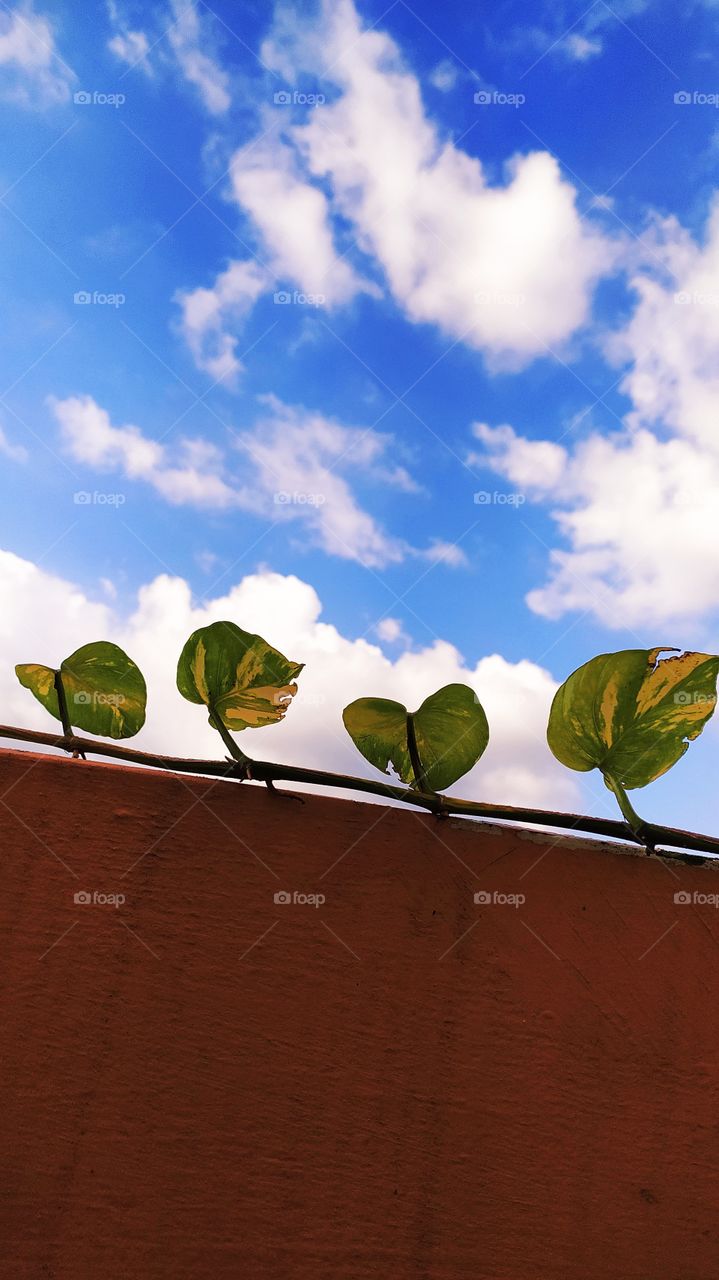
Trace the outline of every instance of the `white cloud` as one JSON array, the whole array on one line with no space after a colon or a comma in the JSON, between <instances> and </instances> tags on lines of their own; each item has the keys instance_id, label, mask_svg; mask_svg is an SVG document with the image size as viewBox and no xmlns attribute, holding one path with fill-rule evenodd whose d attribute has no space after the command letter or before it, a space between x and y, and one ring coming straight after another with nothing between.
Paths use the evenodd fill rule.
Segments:
<instances>
[{"instance_id":1,"label":"white cloud","mask_svg":"<svg viewBox=\"0 0 719 1280\"><path fill-rule=\"evenodd\" d=\"M264 398L268 410L256 430L237 438L238 448L252 460L260 490L274 501L274 519L303 520L311 529L315 540L327 553L356 560L371 568L381 568L414 555L452 562L452 555L444 543L420 551L387 533L357 502L348 479L360 473L381 482L407 490L406 473L386 464L392 437L372 430L344 426L318 413L288 407L271 396ZM464 561L460 551L456 564Z\"/></svg>"},{"instance_id":2,"label":"white cloud","mask_svg":"<svg viewBox=\"0 0 719 1280\"><path fill-rule=\"evenodd\" d=\"M590 39L580 33L571 33L562 41L562 46L567 55L571 60L583 62L597 55L603 51L603 42L597 38Z\"/></svg>"},{"instance_id":3,"label":"white cloud","mask_svg":"<svg viewBox=\"0 0 719 1280\"><path fill-rule=\"evenodd\" d=\"M229 109L231 101L229 76L213 53L208 22L201 20L195 0L170 0L171 10L174 20L168 31L168 38L180 68L186 78L197 90L207 110L214 115L221 115Z\"/></svg>"},{"instance_id":4,"label":"white cloud","mask_svg":"<svg viewBox=\"0 0 719 1280\"><path fill-rule=\"evenodd\" d=\"M297 155L290 146L276 136L235 152L231 167L232 188L236 199L253 219L259 229L264 250L279 281L293 281L305 294L320 295L328 307L347 302L360 290L375 291L373 286L361 280L352 267L335 249L328 199L319 186L310 183L302 176Z\"/></svg>"},{"instance_id":5,"label":"white cloud","mask_svg":"<svg viewBox=\"0 0 719 1280\"><path fill-rule=\"evenodd\" d=\"M11 460L18 463L24 463L28 461L29 457L28 450L23 446L15 443L10 440L2 427L0 427L0 453Z\"/></svg>"},{"instance_id":6,"label":"white cloud","mask_svg":"<svg viewBox=\"0 0 719 1280\"><path fill-rule=\"evenodd\" d=\"M149 73L151 68L147 58L149 50L149 41L147 35L142 31L123 30L112 36L108 42L108 48L117 58L132 67L139 65Z\"/></svg>"},{"instance_id":7,"label":"white cloud","mask_svg":"<svg viewBox=\"0 0 719 1280\"><path fill-rule=\"evenodd\" d=\"M614 268L618 246L577 211L575 187L563 179L557 162L544 151L510 159L502 183L490 184L480 161L443 139L423 108L418 80L405 69L392 38L374 29L364 31L351 0L323 0L318 22L303 21L294 7L279 10L270 38L262 45L262 60L291 83L304 73L312 77L316 95L326 98L297 123L298 109L292 102L264 108L258 138L235 153L230 168L232 194L256 230L267 288L293 286L330 308L346 305L361 292L379 298L378 271L394 300L412 322L434 324L450 336L484 352L494 365L518 367L566 340L589 319L594 283ZM211 290L184 291L180 298L199 298L209 307L206 331L201 318L185 333L199 367L234 380L237 335L249 308L222 302L229 270L259 271L246 261L222 270ZM452 64L440 63L430 79L444 90L453 84Z\"/></svg>"},{"instance_id":8,"label":"white cloud","mask_svg":"<svg viewBox=\"0 0 719 1280\"><path fill-rule=\"evenodd\" d=\"M444 59L434 67L429 76L429 81L433 86L441 92L450 92L455 86L459 76L459 67L456 61L449 59Z\"/></svg>"},{"instance_id":9,"label":"white cloud","mask_svg":"<svg viewBox=\"0 0 719 1280\"><path fill-rule=\"evenodd\" d=\"M466 561L460 548L436 538L425 548L415 548L388 533L357 499L351 482L361 474L365 482L388 485L407 491L410 481L405 471L386 462L393 437L370 429L345 426L320 414L283 404L273 396L265 397L260 419L252 429L233 435L231 456L209 440L184 438L167 444L150 439L135 425L113 426L107 411L87 395L60 399L51 396L48 402L61 428L62 441L74 460L100 471L117 471L129 480L147 483L167 502L212 510L244 510L271 523L300 523L312 543L330 554L378 569L413 556L457 567Z\"/></svg>"},{"instance_id":10,"label":"white cloud","mask_svg":"<svg viewBox=\"0 0 719 1280\"><path fill-rule=\"evenodd\" d=\"M475 465L483 460L526 492L528 497L549 505L567 547L551 551L549 581L527 596L533 610L554 620L571 610L587 610L607 626L638 629L670 622L690 623L719 610L719 544L716 536L719 505L719 250L719 197L711 213L703 243L697 243L673 218L656 222L645 259L632 282L638 301L629 323L607 343L614 360L629 363L620 388L633 402L624 429L605 436L593 433L573 447L521 437L510 427L474 427L485 451L470 456Z\"/></svg>"},{"instance_id":11,"label":"white cloud","mask_svg":"<svg viewBox=\"0 0 719 1280\"><path fill-rule=\"evenodd\" d=\"M384 617L376 625L374 629L376 634L380 640L386 643L395 644L400 643L407 644L409 639L400 620L392 617Z\"/></svg>"},{"instance_id":12,"label":"white cloud","mask_svg":"<svg viewBox=\"0 0 719 1280\"><path fill-rule=\"evenodd\" d=\"M426 550L421 553L423 557L433 563L446 565L450 567L464 567L469 563L464 551L456 544L438 539L434 539Z\"/></svg>"},{"instance_id":13,"label":"white cloud","mask_svg":"<svg viewBox=\"0 0 719 1280\"><path fill-rule=\"evenodd\" d=\"M38 108L64 103L69 99L70 85L74 78L74 73L57 51L53 26L47 17L35 11L31 0L21 0L13 10L3 8L0 12L0 96L25 107Z\"/></svg>"},{"instance_id":14,"label":"white cloud","mask_svg":"<svg viewBox=\"0 0 719 1280\"><path fill-rule=\"evenodd\" d=\"M181 306L181 330L198 366L218 381L233 385L244 367L237 356L238 337L228 327L236 328L249 312L260 294L270 286L272 277L260 264L252 261L232 261L217 277L212 288L200 287L191 290L178 292L175 299Z\"/></svg>"},{"instance_id":15,"label":"white cloud","mask_svg":"<svg viewBox=\"0 0 719 1280\"><path fill-rule=\"evenodd\" d=\"M236 151L230 168L233 193L257 224L261 241L262 260L232 260L210 287L180 291L176 296L182 307L181 329L198 366L229 386L235 385L242 367L236 353L242 325L256 299L263 293L272 291L284 298L286 286L293 284L314 309L346 304L360 291L376 293L376 287L360 278L335 247L327 199L319 187L311 185L299 175L296 157L290 148L278 140Z\"/></svg>"},{"instance_id":16,"label":"white cloud","mask_svg":"<svg viewBox=\"0 0 719 1280\"><path fill-rule=\"evenodd\" d=\"M222 477L223 454L214 445L206 441L183 439L171 448L147 438L135 425L113 426L107 413L88 395L61 400L50 396L48 402L60 425L64 444L75 460L102 471L118 471L131 480L140 480L152 486L160 496L172 504L221 509L240 505L245 497L242 490L234 490Z\"/></svg>"},{"instance_id":17,"label":"white cloud","mask_svg":"<svg viewBox=\"0 0 719 1280\"><path fill-rule=\"evenodd\" d=\"M564 341L588 319L593 283L612 268L616 248L575 209L575 189L563 179L556 161L544 151L514 158L508 166L504 184L490 185L480 162L441 137L423 109L417 79L405 70L393 40L375 29L363 31L351 0L325 1L317 24L304 24L294 8L281 10L272 34L262 47L262 58L291 81L304 72L339 91L339 97L313 109L307 121L285 130L306 165L311 179L329 185L329 210L351 224L362 251L380 264L391 293L412 321L432 323L501 362L523 363ZM236 195L264 232L274 219L287 180L286 144L265 143L261 187L252 200L235 175ZM271 185L267 172L274 167L276 187ZM275 203L268 205L268 192L275 191Z\"/></svg>"},{"instance_id":18,"label":"white cloud","mask_svg":"<svg viewBox=\"0 0 719 1280\"><path fill-rule=\"evenodd\" d=\"M533 6L532 13L536 23L523 22L521 26L503 32L495 42L506 52L532 54L532 63L524 71L525 76L546 56L584 62L603 53L611 37L626 38L628 30L633 32L639 42L643 43L640 31L634 25L633 19L641 15L651 5L651 0L612 0L612 5L596 2L587 6L580 0L552 0L549 4ZM714 0L703 0L711 4Z\"/></svg>"},{"instance_id":19,"label":"white cloud","mask_svg":"<svg viewBox=\"0 0 719 1280\"><path fill-rule=\"evenodd\" d=\"M483 761L452 790L467 797L506 803L573 808L579 795L576 780L552 759L543 734L555 684L548 671L526 660L511 664L498 655L484 657L472 668L452 645L442 641L390 661L376 644L347 637L321 618L321 605L314 588L297 578L266 571L245 577L220 598L194 602L186 581L162 575L140 589L132 616L120 618L111 602L95 603L75 586L4 550L0 555L0 590L5 606L0 616L0 692L6 722L48 730L54 723L14 676L14 664L25 661L57 663L83 643L107 638L121 645L139 664L148 682L148 723L133 742L147 750L222 759L226 753L202 709L183 700L175 688L176 660L187 637L197 627L225 617L264 637L292 659L307 663L299 679L300 691L282 726L246 732L240 740L245 750L256 757L380 778L360 757L342 728L341 708L363 695L392 696L413 707L446 682L462 681L475 688L485 706L493 735ZM52 636L48 639L46 617L54 617Z\"/></svg>"}]
</instances>

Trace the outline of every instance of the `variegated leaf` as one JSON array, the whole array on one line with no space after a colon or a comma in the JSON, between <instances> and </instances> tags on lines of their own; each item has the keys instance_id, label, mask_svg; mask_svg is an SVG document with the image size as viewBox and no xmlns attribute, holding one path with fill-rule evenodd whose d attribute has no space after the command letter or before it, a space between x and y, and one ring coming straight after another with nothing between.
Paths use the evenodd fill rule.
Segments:
<instances>
[{"instance_id":1,"label":"variegated leaf","mask_svg":"<svg viewBox=\"0 0 719 1280\"><path fill-rule=\"evenodd\" d=\"M715 709L719 656L657 648L650 650L630 650L597 656L575 671L557 691L551 709L547 734L550 749L563 764L582 772L596 767L628 789L642 787L668 771L686 751L690 741L697 737ZM677 656L661 658L664 652Z\"/></svg>"},{"instance_id":2,"label":"variegated leaf","mask_svg":"<svg viewBox=\"0 0 719 1280\"><path fill-rule=\"evenodd\" d=\"M232 731L272 724L282 719L297 689L296 679L304 665L290 661L259 636L244 631L233 622L217 622L194 632L184 646L177 668L177 683L180 693L190 701L206 704L210 713L210 723L216 715L225 727Z\"/></svg>"}]
</instances>

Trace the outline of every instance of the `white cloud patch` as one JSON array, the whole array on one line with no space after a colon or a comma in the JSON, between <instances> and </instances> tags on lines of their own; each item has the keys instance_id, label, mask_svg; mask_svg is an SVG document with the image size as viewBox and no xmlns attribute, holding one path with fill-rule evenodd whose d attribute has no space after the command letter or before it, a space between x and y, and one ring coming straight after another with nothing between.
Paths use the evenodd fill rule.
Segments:
<instances>
[{"instance_id":1,"label":"white cloud patch","mask_svg":"<svg viewBox=\"0 0 719 1280\"><path fill-rule=\"evenodd\" d=\"M413 322L430 322L500 362L524 363L567 338L588 319L593 283L613 267L615 247L577 211L575 189L562 179L557 162L544 151L512 159L503 184L490 185L480 162L442 137L425 112L416 78L407 71L391 38L375 29L364 31L351 0L325 1L318 23L304 23L295 9L281 9L272 34L262 47L262 59L291 82L304 73L334 91L334 99L312 110L307 121L285 130L313 181L328 185L331 214L350 222L363 253L380 265L391 294ZM241 179L246 164L253 168L253 151L237 157L233 174L236 195L265 235L277 207L266 202L268 167L275 167L281 193L287 144L264 143L262 199L249 201Z\"/></svg>"},{"instance_id":2,"label":"white cloud patch","mask_svg":"<svg viewBox=\"0 0 719 1280\"><path fill-rule=\"evenodd\" d=\"M291 658L307 663L299 681L300 691L282 725L246 732L240 740L245 750L259 758L380 778L356 751L341 724L341 708L360 695L390 696L415 707L442 684L461 681L476 689L488 713L492 737L482 762L452 790L467 797L520 805L576 807L578 791L575 779L552 759L543 734L555 684L548 671L528 661L510 663L498 655L484 657L472 668L454 646L444 641L390 660L375 643L345 636L321 618L321 603L312 587L297 578L266 571L245 577L220 597L194 602L187 582L164 574L140 589L132 616L119 617L111 602L94 603L83 590L6 551L0 553L0 593L6 606L0 616L0 693L7 723L49 730L54 722L14 677L14 664L25 661L57 663L82 644L105 638L121 645L141 667L149 685L148 722L133 742L146 750L221 759L227 754L202 709L183 700L175 688L175 662L188 635L198 627L227 618L248 630L259 633ZM52 636L48 637L45 619L54 617Z\"/></svg>"},{"instance_id":3,"label":"white cloud patch","mask_svg":"<svg viewBox=\"0 0 719 1280\"><path fill-rule=\"evenodd\" d=\"M434 67L429 76L429 81L433 87L444 93L449 92L454 88L459 77L460 68L457 62L451 59L444 59Z\"/></svg>"},{"instance_id":4,"label":"white cloud patch","mask_svg":"<svg viewBox=\"0 0 719 1280\"><path fill-rule=\"evenodd\" d=\"M27 449L23 446L15 443L9 439L4 429L0 425L0 454L14 462L23 464L29 460L29 454Z\"/></svg>"},{"instance_id":5,"label":"white cloud patch","mask_svg":"<svg viewBox=\"0 0 719 1280\"><path fill-rule=\"evenodd\" d=\"M258 429L237 439L238 448L253 462L259 487L275 503L275 519L302 519L311 527L316 541L330 554L357 560L373 569L400 562L412 555L456 565L465 563L461 550L437 541L421 551L388 534L354 497L348 476L362 475L407 491L407 474L387 460L392 437L372 430L344 426L320 414L285 406L274 397L265 397L267 412Z\"/></svg>"},{"instance_id":6,"label":"white cloud patch","mask_svg":"<svg viewBox=\"0 0 719 1280\"><path fill-rule=\"evenodd\" d=\"M581 0L553 0L547 4L532 7L534 23L526 22L507 33L503 31L496 42L507 52L527 54L531 52L532 62L524 71L525 75L546 56L582 63L603 53L612 38L626 39L631 31L640 43L644 43L640 30L633 22L651 5L651 0L613 0L611 5L598 1L588 6ZM714 0L703 0L711 4Z\"/></svg>"},{"instance_id":7,"label":"white cloud patch","mask_svg":"<svg viewBox=\"0 0 719 1280\"><path fill-rule=\"evenodd\" d=\"M658 221L649 244L652 250L632 281L638 302L628 325L607 344L610 356L629 364L620 388L633 402L624 429L602 437L594 432L574 447L524 438L509 427L475 426L475 433L485 449L470 456L475 465L485 462L525 491L528 497L548 504L569 549L552 550L549 582L529 594L528 603L537 613L556 619L571 610L589 611L607 626L634 628L700 619L719 610L719 433L719 197L710 215L703 243L698 243L673 219Z\"/></svg>"},{"instance_id":8,"label":"white cloud patch","mask_svg":"<svg viewBox=\"0 0 719 1280\"><path fill-rule=\"evenodd\" d=\"M213 49L210 23L202 19L195 0L170 0L171 13L174 20L168 31L168 39L182 73L190 84L196 89L206 109L213 115L222 115L230 108L231 100L229 75L223 68Z\"/></svg>"},{"instance_id":9,"label":"white cloud patch","mask_svg":"<svg viewBox=\"0 0 719 1280\"><path fill-rule=\"evenodd\" d=\"M280 287L294 286L330 307L345 305L362 292L379 297L377 277L411 322L432 324L483 353L494 366L519 367L569 339L589 319L594 286L618 261L617 245L576 209L576 189L563 178L556 160L544 151L514 157L507 162L503 181L491 183L480 161L443 137L424 109L417 78L406 69L395 41L377 29L364 30L352 0L323 0L317 21L302 18L295 6L279 8L271 34L261 47L262 60L287 81L324 99L308 111L290 102L264 108L258 138L235 153L231 167L232 195L255 227L262 259ZM227 326L213 334L222 351L233 351L241 315L227 315ZM457 76L446 60L429 76L433 87L449 91Z\"/></svg>"},{"instance_id":10,"label":"white cloud patch","mask_svg":"<svg viewBox=\"0 0 719 1280\"><path fill-rule=\"evenodd\" d=\"M319 186L311 184L302 173L296 152L281 139L276 137L235 152L231 168L232 189L238 202L253 219L259 230L264 250L278 279L293 282L306 294L317 295L330 307L350 300L362 289L376 292L373 286L361 280L352 267L338 252L335 246L328 199Z\"/></svg>"},{"instance_id":11,"label":"white cloud patch","mask_svg":"<svg viewBox=\"0 0 719 1280\"><path fill-rule=\"evenodd\" d=\"M603 44L601 40L596 38L590 39L581 34L571 33L561 42L564 50L571 60L583 62L603 52Z\"/></svg>"},{"instance_id":12,"label":"white cloud patch","mask_svg":"<svg viewBox=\"0 0 719 1280\"><path fill-rule=\"evenodd\" d=\"M181 328L198 367L234 387L243 368L236 354L242 325L258 296L272 291L278 304L299 292L301 302L314 308L331 308L348 302L360 291L377 294L376 286L361 279L335 246L327 198L320 188L309 183L300 175L296 155L284 143L276 141L236 152L231 167L232 188L237 199L254 219L261 238L261 257L256 260L233 260L217 277L212 286L180 291L175 297L182 307ZM296 287L291 294L285 290L288 285Z\"/></svg>"},{"instance_id":13,"label":"white cloud patch","mask_svg":"<svg viewBox=\"0 0 719 1280\"><path fill-rule=\"evenodd\" d=\"M178 292L175 299L181 307L180 327L198 367L209 373L216 381L234 385L243 367L237 355L237 328L247 315L262 292L270 286L272 277L260 264L253 261L232 261L217 277L212 287L203 287Z\"/></svg>"},{"instance_id":14,"label":"white cloud patch","mask_svg":"<svg viewBox=\"0 0 719 1280\"><path fill-rule=\"evenodd\" d=\"M148 26L152 26L152 33L131 27L124 15L122 5L115 0L107 0L107 9L113 33L108 41L108 48L121 61L133 68L138 67L149 76L162 69L171 74L176 81L178 68L185 81L197 95L207 111L214 116L223 116L232 104L230 75L223 65L216 39L218 27L209 8L194 0L169 0L167 9L148 14Z\"/></svg>"},{"instance_id":15,"label":"white cloud patch","mask_svg":"<svg viewBox=\"0 0 719 1280\"><path fill-rule=\"evenodd\" d=\"M140 480L152 486L161 497L175 505L193 505L201 508L224 509L242 504L243 492L232 487L222 477L223 458L220 450L210 442L194 439L183 439L169 448L148 438L135 425L113 426L107 413L89 395L59 400L51 396L48 401L60 425L64 444L74 459L100 471L117 471L130 480Z\"/></svg>"},{"instance_id":16,"label":"white cloud patch","mask_svg":"<svg viewBox=\"0 0 719 1280\"><path fill-rule=\"evenodd\" d=\"M132 67L140 66L150 74L150 65L147 57L149 50L149 41L147 35L142 31L124 30L112 36L108 42L108 48L117 58Z\"/></svg>"},{"instance_id":17,"label":"white cloud patch","mask_svg":"<svg viewBox=\"0 0 719 1280\"><path fill-rule=\"evenodd\" d=\"M134 425L113 426L109 414L89 396L75 396L61 400L50 396L48 403L60 425L63 444L75 461L99 471L119 473L130 481L143 481L168 503L210 510L242 510L273 523L298 523L312 543L332 555L378 569L413 556L455 567L465 564L464 552L453 544L435 539L423 550L392 536L360 503L351 482L361 476L366 484L390 485L406 492L409 478L389 460L392 437L370 429L346 426L317 413L288 406L271 396L265 398L261 418L252 429L232 436L227 451L204 439L172 438L172 443L155 442Z\"/></svg>"},{"instance_id":18,"label":"white cloud patch","mask_svg":"<svg viewBox=\"0 0 719 1280\"><path fill-rule=\"evenodd\" d=\"M409 644L409 639L400 620L393 617L384 617L376 625L374 629L376 634L381 641L391 644Z\"/></svg>"},{"instance_id":19,"label":"white cloud patch","mask_svg":"<svg viewBox=\"0 0 719 1280\"><path fill-rule=\"evenodd\" d=\"M58 53L53 26L48 18L34 9L31 0L22 0L11 10L6 7L0 9L0 97L28 108L43 108L68 102L74 73Z\"/></svg>"}]
</instances>

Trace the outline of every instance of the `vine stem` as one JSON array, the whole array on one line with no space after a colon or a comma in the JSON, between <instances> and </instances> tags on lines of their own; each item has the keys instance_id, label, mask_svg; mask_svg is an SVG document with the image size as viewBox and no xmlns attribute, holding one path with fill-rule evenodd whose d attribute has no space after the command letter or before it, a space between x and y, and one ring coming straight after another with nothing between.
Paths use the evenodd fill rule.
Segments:
<instances>
[{"instance_id":1,"label":"vine stem","mask_svg":"<svg viewBox=\"0 0 719 1280\"><path fill-rule=\"evenodd\" d=\"M651 847L652 843L647 824L641 819L634 809L624 788L621 783L610 775L604 774L604 778L607 786L615 796L621 811L626 821L637 840Z\"/></svg>"},{"instance_id":2,"label":"vine stem","mask_svg":"<svg viewBox=\"0 0 719 1280\"><path fill-rule=\"evenodd\" d=\"M213 726L219 733L225 746L233 759L243 767L243 778L251 778L250 766L254 763L238 745L224 724L221 718L211 706L210 711Z\"/></svg>"},{"instance_id":3,"label":"vine stem","mask_svg":"<svg viewBox=\"0 0 719 1280\"><path fill-rule=\"evenodd\" d=\"M72 736L72 727L69 715L66 693L63 682L61 671L57 670L54 677L54 685L58 700L58 706L64 733L66 737Z\"/></svg>"},{"instance_id":4,"label":"vine stem","mask_svg":"<svg viewBox=\"0 0 719 1280\"><path fill-rule=\"evenodd\" d=\"M441 808L441 796L427 788L424 771L421 762L416 736L413 713L408 712L406 725L408 748L411 763L417 789L423 794L434 801L434 812L441 813Z\"/></svg>"},{"instance_id":5,"label":"vine stem","mask_svg":"<svg viewBox=\"0 0 719 1280\"><path fill-rule=\"evenodd\" d=\"M678 850L719 855L719 838L674 828L644 823L640 840L627 822L590 816L470 801L388 784L371 779L264 761L251 760L252 779L260 782L282 781L349 790L403 802L436 814L501 821L581 832L625 841L629 838L639 845L668 845ZM237 779L234 763L201 759L189 759L155 754L70 734L61 735L0 725L0 737L66 751L101 756L147 767L232 781ZM243 763L236 754L241 750L233 740L233 761ZM680 856L666 852L665 856Z\"/></svg>"}]
</instances>

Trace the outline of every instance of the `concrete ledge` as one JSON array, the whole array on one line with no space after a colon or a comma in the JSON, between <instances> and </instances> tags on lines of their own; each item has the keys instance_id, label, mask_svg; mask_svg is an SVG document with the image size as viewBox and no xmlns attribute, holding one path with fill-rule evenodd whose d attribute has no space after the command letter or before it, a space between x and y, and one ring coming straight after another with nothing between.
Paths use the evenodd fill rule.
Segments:
<instances>
[{"instance_id":1,"label":"concrete ledge","mask_svg":"<svg viewBox=\"0 0 719 1280\"><path fill-rule=\"evenodd\" d=\"M3 968L0 1146L3 1276L55 1280L95 1277L285 1280L531 1280L713 1280L719 1273L717 954L719 881L713 864L646 857L631 846L453 820L344 800L270 794L264 789L13 751L0 751L0 921ZM324 895L325 903L274 901L277 893Z\"/></svg>"}]
</instances>

